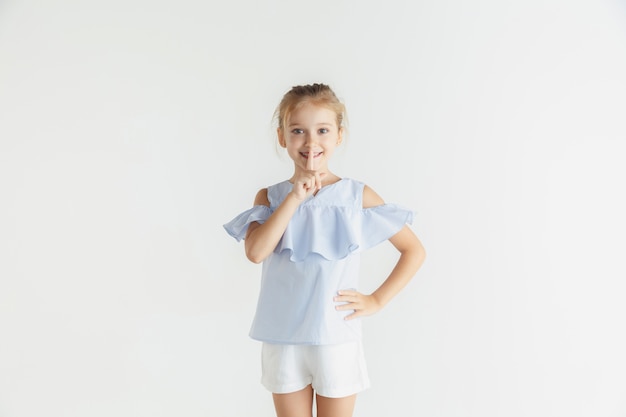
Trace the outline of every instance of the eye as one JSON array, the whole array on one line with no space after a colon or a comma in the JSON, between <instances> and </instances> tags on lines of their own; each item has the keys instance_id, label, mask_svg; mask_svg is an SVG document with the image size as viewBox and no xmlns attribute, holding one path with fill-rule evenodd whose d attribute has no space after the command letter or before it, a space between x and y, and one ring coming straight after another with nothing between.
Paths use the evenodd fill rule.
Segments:
<instances>
[{"instance_id":1,"label":"eye","mask_svg":"<svg viewBox=\"0 0 626 417\"><path fill-rule=\"evenodd\" d=\"M320 128L318 132L321 134L324 134L329 132L329 129L325 128Z\"/></svg>"},{"instance_id":2,"label":"eye","mask_svg":"<svg viewBox=\"0 0 626 417\"><path fill-rule=\"evenodd\" d=\"M301 134L303 133L303 129L301 129L295 128L297 129L293 129L291 132L294 134Z\"/></svg>"}]
</instances>

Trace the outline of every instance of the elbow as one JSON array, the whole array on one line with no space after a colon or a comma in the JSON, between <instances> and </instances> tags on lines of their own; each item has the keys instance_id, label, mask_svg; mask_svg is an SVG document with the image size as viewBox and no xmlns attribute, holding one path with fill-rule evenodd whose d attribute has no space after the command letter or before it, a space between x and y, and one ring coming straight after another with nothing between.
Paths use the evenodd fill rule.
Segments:
<instances>
[{"instance_id":1,"label":"elbow","mask_svg":"<svg viewBox=\"0 0 626 417\"><path fill-rule=\"evenodd\" d=\"M259 264L263 262L263 259L259 257L247 256L248 260L256 264Z\"/></svg>"},{"instance_id":2,"label":"elbow","mask_svg":"<svg viewBox=\"0 0 626 417\"><path fill-rule=\"evenodd\" d=\"M423 262L424 261L426 257L426 253L425 249L421 243L420 244L418 248L418 256L421 262Z\"/></svg>"},{"instance_id":3,"label":"elbow","mask_svg":"<svg viewBox=\"0 0 626 417\"><path fill-rule=\"evenodd\" d=\"M246 256L248 260L256 264L261 264L266 257L267 256L263 256L257 252L250 248L246 248Z\"/></svg>"},{"instance_id":4,"label":"elbow","mask_svg":"<svg viewBox=\"0 0 626 417\"><path fill-rule=\"evenodd\" d=\"M245 240L245 252L247 259L253 263L258 264L262 263L266 259L269 254L264 252L265 250L264 246L261 241L259 241L255 230L249 230ZM254 229L258 228L258 224L256 228Z\"/></svg>"},{"instance_id":5,"label":"elbow","mask_svg":"<svg viewBox=\"0 0 626 417\"><path fill-rule=\"evenodd\" d=\"M418 240L416 245L409 249L405 253L407 258L411 260L412 265L416 272L421 267L425 260L426 256L426 252L424 248Z\"/></svg>"},{"instance_id":6,"label":"elbow","mask_svg":"<svg viewBox=\"0 0 626 417\"><path fill-rule=\"evenodd\" d=\"M422 251L418 259L418 269L421 268L425 261L426 257L426 252L424 251Z\"/></svg>"},{"instance_id":7,"label":"elbow","mask_svg":"<svg viewBox=\"0 0 626 417\"><path fill-rule=\"evenodd\" d=\"M418 249L417 247L416 256L416 260L419 266L421 267L421 266L424 262L426 258L426 252L424 248L420 243Z\"/></svg>"}]
</instances>

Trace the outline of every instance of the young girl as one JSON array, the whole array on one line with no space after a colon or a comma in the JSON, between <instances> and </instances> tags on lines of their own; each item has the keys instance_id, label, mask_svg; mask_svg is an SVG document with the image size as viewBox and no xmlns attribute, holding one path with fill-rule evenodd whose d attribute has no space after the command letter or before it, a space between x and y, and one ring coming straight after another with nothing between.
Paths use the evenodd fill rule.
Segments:
<instances>
[{"instance_id":1,"label":"young girl","mask_svg":"<svg viewBox=\"0 0 626 417\"><path fill-rule=\"evenodd\" d=\"M260 294L250 336L262 342L262 384L272 393L277 417L312 417L314 392L318 417L352 417L357 392L367 389L369 382L361 342L360 317L375 313L385 306L413 277L425 258L425 252L419 240L405 223L412 223L413 213L394 204L386 204L371 188L356 180L340 177L329 170L329 161L343 137L345 108L326 84L295 86L285 94L276 111L278 141L294 162L294 173L289 179L260 190L255 197L254 206L224 225L227 232L239 241L245 238L245 251L250 262L263 263ZM359 253L388 239L401 255L390 274L372 294L361 294L358 290Z\"/></svg>"}]
</instances>

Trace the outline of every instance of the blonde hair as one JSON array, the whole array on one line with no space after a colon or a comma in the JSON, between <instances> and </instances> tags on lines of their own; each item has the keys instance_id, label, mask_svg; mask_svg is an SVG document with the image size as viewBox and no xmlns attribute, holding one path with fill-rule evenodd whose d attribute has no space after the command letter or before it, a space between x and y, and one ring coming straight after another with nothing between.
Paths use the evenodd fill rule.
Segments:
<instances>
[{"instance_id":1,"label":"blonde hair","mask_svg":"<svg viewBox=\"0 0 626 417\"><path fill-rule=\"evenodd\" d=\"M326 84L314 83L316 84L294 86L284 95L274 114L278 129L283 129L292 112L296 110L305 103L309 103L326 107L335 112L336 116L337 126L340 129L344 127L346 116L346 110L344 105L337 97L331 88Z\"/></svg>"}]
</instances>

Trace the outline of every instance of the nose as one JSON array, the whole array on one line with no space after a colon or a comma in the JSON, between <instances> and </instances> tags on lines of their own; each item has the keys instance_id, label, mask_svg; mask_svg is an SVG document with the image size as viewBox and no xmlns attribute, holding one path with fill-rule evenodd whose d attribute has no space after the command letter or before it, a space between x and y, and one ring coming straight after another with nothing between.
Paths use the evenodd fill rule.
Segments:
<instances>
[{"instance_id":1,"label":"nose","mask_svg":"<svg viewBox=\"0 0 626 417\"><path fill-rule=\"evenodd\" d=\"M314 133L308 133L306 136L305 141L306 145L307 145L310 147L316 144L317 144L318 140L317 135Z\"/></svg>"}]
</instances>

